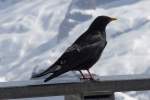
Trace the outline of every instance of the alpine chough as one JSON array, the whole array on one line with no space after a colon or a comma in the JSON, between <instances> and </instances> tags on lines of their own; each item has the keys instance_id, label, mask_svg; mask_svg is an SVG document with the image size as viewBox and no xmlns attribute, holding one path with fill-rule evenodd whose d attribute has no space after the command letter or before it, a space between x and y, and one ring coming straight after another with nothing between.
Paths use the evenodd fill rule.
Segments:
<instances>
[{"instance_id":1,"label":"alpine chough","mask_svg":"<svg viewBox=\"0 0 150 100\"><path fill-rule=\"evenodd\" d=\"M85 77L81 70L87 70L88 74L90 75L90 79L93 79L91 74L89 70L98 60L100 58L103 51L107 43L106 38L106 27L108 23L114 20L116 20L116 18L112 18L107 16L98 16L92 23L89 27L70 47L69 46L66 50L55 63L50 66L49 68L42 72L38 74L33 75L32 78L35 78L43 76L49 74L49 77L44 80L44 82L46 82L56 77L69 71L79 71L81 74L84 79Z\"/></svg>"}]
</instances>

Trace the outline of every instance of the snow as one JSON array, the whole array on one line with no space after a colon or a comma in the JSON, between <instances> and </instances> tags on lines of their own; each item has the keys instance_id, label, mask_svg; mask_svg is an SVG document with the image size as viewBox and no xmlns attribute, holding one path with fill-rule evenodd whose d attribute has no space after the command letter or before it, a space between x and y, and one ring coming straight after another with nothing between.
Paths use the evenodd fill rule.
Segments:
<instances>
[{"instance_id":1,"label":"snow","mask_svg":"<svg viewBox=\"0 0 150 100\"><path fill-rule=\"evenodd\" d=\"M96 16L101 15L107 15L118 18L118 20L113 22L108 25L107 30L107 38L108 44L100 60L95 64L91 70L94 73L100 75L111 75L134 74L150 74L150 44L149 40L150 36L149 30L150 24L150 14L149 10L150 0L97 0L93 1L89 0L83 1L85 0L18 0L0 0L0 54L0 82L13 81L22 81L29 80L34 69L38 70L41 69L45 69L57 60L68 46L72 43L85 31ZM133 94L127 93L116 94L118 100L148 100L149 96L149 92L141 92L143 93L134 92ZM60 97L55 97L55 100L60 100ZM48 98L41 98L43 100L50 99Z\"/></svg>"}]
</instances>

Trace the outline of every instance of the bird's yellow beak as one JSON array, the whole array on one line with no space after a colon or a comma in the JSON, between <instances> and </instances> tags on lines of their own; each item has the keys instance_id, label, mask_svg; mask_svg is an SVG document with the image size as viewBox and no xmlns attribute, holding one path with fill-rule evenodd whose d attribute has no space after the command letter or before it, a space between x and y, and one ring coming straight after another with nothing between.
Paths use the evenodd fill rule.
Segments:
<instances>
[{"instance_id":1,"label":"bird's yellow beak","mask_svg":"<svg viewBox=\"0 0 150 100\"><path fill-rule=\"evenodd\" d=\"M118 19L116 18L111 17L112 22L113 21Z\"/></svg>"}]
</instances>

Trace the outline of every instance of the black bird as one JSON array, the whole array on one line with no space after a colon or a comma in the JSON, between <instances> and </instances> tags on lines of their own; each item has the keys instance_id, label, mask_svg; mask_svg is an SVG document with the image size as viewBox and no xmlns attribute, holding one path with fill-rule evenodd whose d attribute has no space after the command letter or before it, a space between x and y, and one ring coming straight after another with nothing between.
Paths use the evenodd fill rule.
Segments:
<instances>
[{"instance_id":1,"label":"black bird","mask_svg":"<svg viewBox=\"0 0 150 100\"><path fill-rule=\"evenodd\" d=\"M91 74L89 70L98 60L100 57L107 43L106 38L106 34L105 30L108 23L114 20L116 20L116 18L112 18L107 16L98 16L92 23L86 32L85 32L69 47L68 48L56 62L46 70L43 72L32 76L32 78L35 78L43 76L49 74L49 77L44 80L44 82L46 82L56 77L69 71L79 71L83 77L84 79L85 77L81 70L87 70L89 75L90 75L90 79L93 79Z\"/></svg>"}]
</instances>

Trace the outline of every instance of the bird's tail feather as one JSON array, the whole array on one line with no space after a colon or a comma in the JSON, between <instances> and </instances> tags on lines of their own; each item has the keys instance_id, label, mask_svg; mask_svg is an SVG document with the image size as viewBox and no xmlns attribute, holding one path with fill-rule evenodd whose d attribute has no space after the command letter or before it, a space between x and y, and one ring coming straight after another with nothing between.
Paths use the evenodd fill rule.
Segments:
<instances>
[{"instance_id":1,"label":"bird's tail feather","mask_svg":"<svg viewBox=\"0 0 150 100\"><path fill-rule=\"evenodd\" d=\"M46 82L62 74L66 72L67 71L58 70L60 71L57 71L53 73L47 78L43 81Z\"/></svg>"},{"instance_id":2,"label":"bird's tail feather","mask_svg":"<svg viewBox=\"0 0 150 100\"><path fill-rule=\"evenodd\" d=\"M32 75L32 78L36 78L41 77L53 72L54 71L54 67L56 66L53 65L44 71L38 74Z\"/></svg>"}]
</instances>

